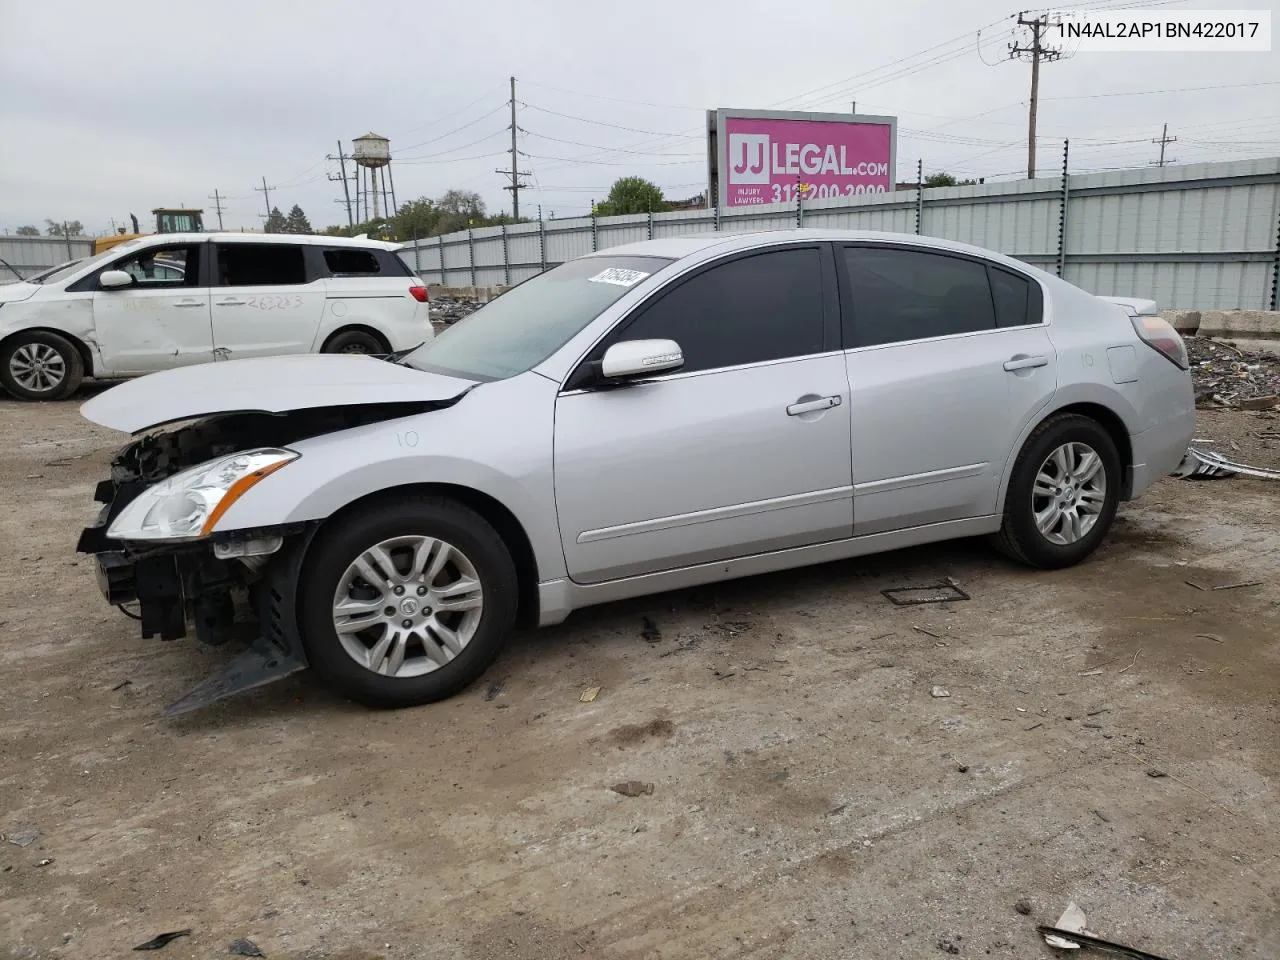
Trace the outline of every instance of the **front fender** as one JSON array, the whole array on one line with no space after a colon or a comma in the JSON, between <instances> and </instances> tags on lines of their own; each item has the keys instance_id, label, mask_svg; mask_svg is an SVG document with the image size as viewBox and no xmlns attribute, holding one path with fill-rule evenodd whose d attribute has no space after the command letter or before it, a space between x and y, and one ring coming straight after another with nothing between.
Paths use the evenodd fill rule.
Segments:
<instances>
[{"instance_id":1,"label":"front fender","mask_svg":"<svg viewBox=\"0 0 1280 960\"><path fill-rule=\"evenodd\" d=\"M552 432L556 385L535 374L528 374L488 385L453 407L315 437L289 445L302 457L253 486L227 510L215 528L217 533L289 523L324 520L351 503L392 488L427 483L451 484L474 490L502 503L523 527L532 546L540 579L552 579L566 575L555 510L552 464Z\"/></svg>"}]
</instances>

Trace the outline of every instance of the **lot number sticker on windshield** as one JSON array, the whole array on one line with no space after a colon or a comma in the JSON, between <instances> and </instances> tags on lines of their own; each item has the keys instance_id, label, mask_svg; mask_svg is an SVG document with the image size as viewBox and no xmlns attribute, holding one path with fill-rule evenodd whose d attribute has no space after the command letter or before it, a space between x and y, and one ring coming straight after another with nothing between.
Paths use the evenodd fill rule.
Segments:
<instances>
[{"instance_id":1,"label":"lot number sticker on windshield","mask_svg":"<svg viewBox=\"0 0 1280 960\"><path fill-rule=\"evenodd\" d=\"M609 268L594 276L589 278L590 282L607 283L627 287L633 286L650 275L646 272L622 268Z\"/></svg>"}]
</instances>

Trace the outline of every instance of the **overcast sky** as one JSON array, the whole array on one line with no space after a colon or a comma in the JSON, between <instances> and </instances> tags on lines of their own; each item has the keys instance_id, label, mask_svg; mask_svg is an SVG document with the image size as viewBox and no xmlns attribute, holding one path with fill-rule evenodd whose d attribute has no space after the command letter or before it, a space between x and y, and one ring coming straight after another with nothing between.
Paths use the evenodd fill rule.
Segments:
<instances>
[{"instance_id":1,"label":"overcast sky","mask_svg":"<svg viewBox=\"0 0 1280 960\"><path fill-rule=\"evenodd\" d=\"M521 198L522 215L584 213L618 175L639 174L658 182L670 197L691 197L705 187L704 112L708 107L812 109L890 114L899 117L898 180L913 179L917 156L927 170L1003 179L1025 175L1029 65L1006 59L1015 12L1001 0L811 0L803 4L741 0L652 0L638 7L579 0L354 3L350 0L95 3L90 0L0 0L0 231L48 219L79 219L92 234L162 205L202 206L214 227L212 192L227 195L223 221L228 229L261 225L263 176L276 206L301 205L316 228L345 220L335 163L325 157L369 130L390 137L398 201L461 187L479 192L492 212L511 206L496 167L509 163L508 76L517 77L520 166L532 174ZM1152 140L1169 123L1171 160L1194 162L1280 155L1280 53L1081 54L1042 67L1039 152L1041 171L1058 170L1063 137L1070 136L1073 171L1144 165L1159 154ZM1163 10L1269 8L1275 21L1280 0L1153 2ZM1066 7L1119 5L1127 0L1086 0Z\"/></svg>"}]
</instances>

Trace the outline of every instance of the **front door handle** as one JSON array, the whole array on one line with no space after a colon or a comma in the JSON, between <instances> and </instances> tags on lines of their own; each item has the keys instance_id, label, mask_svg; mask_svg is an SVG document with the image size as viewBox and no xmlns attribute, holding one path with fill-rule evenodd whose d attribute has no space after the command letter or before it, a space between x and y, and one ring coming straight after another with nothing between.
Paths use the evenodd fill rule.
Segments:
<instances>
[{"instance_id":1,"label":"front door handle","mask_svg":"<svg viewBox=\"0 0 1280 960\"><path fill-rule=\"evenodd\" d=\"M193 300L185 300L174 303L174 306L178 308L191 308L202 307L206 305L205 301Z\"/></svg>"},{"instance_id":2,"label":"front door handle","mask_svg":"<svg viewBox=\"0 0 1280 960\"><path fill-rule=\"evenodd\" d=\"M247 301L240 299L224 299L216 302L216 305L222 306L235 305L245 305Z\"/></svg>"},{"instance_id":3,"label":"front door handle","mask_svg":"<svg viewBox=\"0 0 1280 960\"><path fill-rule=\"evenodd\" d=\"M1048 357L1044 356L1038 356L1018 355L1004 362L1003 369L1007 371L1015 371L1040 367L1048 365L1049 361Z\"/></svg>"},{"instance_id":4,"label":"front door handle","mask_svg":"<svg viewBox=\"0 0 1280 960\"><path fill-rule=\"evenodd\" d=\"M831 408L840 405L842 398L838 395L807 401L798 401L788 406L786 410L787 416L797 416L805 413L814 412Z\"/></svg>"}]
</instances>

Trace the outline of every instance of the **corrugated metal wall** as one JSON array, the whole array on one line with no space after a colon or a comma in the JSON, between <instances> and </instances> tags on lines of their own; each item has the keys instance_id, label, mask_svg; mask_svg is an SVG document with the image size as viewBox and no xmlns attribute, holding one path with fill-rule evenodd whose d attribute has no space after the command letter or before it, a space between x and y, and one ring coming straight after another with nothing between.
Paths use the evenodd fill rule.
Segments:
<instances>
[{"instance_id":1,"label":"corrugated metal wall","mask_svg":"<svg viewBox=\"0 0 1280 960\"><path fill-rule=\"evenodd\" d=\"M0 237L0 258L10 264L24 277L30 276L73 259L78 259L92 254L94 242L90 239L51 237L24 237L4 235ZM0 284L17 280L9 270L0 265Z\"/></svg>"},{"instance_id":2,"label":"corrugated metal wall","mask_svg":"<svg viewBox=\"0 0 1280 960\"><path fill-rule=\"evenodd\" d=\"M1180 166L1069 176L1065 185L1061 177L924 191L922 204L914 191L810 202L800 212L793 204L757 207L745 212L686 211L664 214L556 221L479 229L418 242L418 250L408 245L401 255L428 282L456 286L489 286L519 282L547 267L597 250L645 239L718 231L735 233L808 226L915 233L918 213L921 234L956 240L996 250L1056 272L1061 262L1065 278L1098 295L1151 297L1165 308L1212 309L1269 309L1275 296L1280 255L1280 159Z\"/></svg>"}]
</instances>

